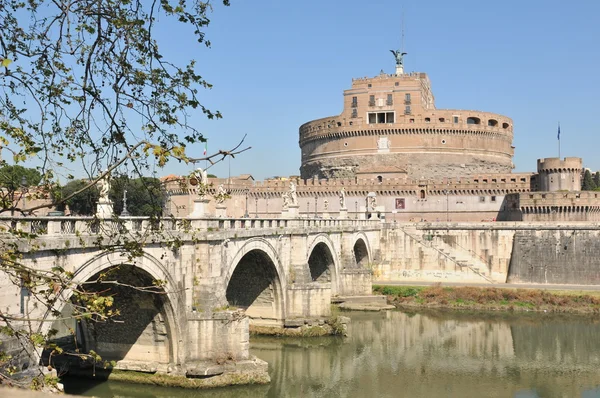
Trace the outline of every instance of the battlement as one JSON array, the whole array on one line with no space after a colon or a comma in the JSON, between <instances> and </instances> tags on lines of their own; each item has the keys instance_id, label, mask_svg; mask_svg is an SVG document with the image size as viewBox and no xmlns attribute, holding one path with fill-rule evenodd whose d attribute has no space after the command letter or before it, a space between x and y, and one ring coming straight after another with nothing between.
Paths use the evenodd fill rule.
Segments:
<instances>
[{"instance_id":1,"label":"battlement","mask_svg":"<svg viewBox=\"0 0 600 398\"><path fill-rule=\"evenodd\" d=\"M574 157L565 157L564 159L556 158L542 158L537 160L537 168L539 173L556 173L568 171L573 172L581 172L582 168L582 158Z\"/></svg>"}]
</instances>

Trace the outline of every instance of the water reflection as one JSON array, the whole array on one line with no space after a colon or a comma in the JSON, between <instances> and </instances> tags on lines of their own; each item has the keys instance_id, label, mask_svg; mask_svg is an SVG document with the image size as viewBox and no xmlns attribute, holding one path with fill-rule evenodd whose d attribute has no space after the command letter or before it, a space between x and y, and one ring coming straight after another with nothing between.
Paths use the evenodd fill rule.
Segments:
<instances>
[{"instance_id":1,"label":"water reflection","mask_svg":"<svg viewBox=\"0 0 600 398\"><path fill-rule=\"evenodd\" d=\"M101 387L114 389L109 393L103 393L97 388L88 389L87 394L100 396L211 397L397 397L586 397L600 397L600 324L598 320L585 317L530 314L507 315L440 312L405 313L393 311L385 313L352 313L349 338L287 339L259 338L252 341L253 353L270 363L272 382L270 386L227 389L216 391L187 391L105 383Z\"/></svg>"}]
</instances>

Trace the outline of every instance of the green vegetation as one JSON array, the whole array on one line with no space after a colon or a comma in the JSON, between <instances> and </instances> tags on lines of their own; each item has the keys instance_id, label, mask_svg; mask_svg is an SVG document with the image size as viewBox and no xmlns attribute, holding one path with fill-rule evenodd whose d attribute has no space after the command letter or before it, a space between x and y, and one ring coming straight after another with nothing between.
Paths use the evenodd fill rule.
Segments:
<instances>
[{"instance_id":1,"label":"green vegetation","mask_svg":"<svg viewBox=\"0 0 600 398\"><path fill-rule=\"evenodd\" d=\"M388 302L399 307L412 307L416 306L487 310L505 310L512 311L516 310L564 312L600 313L600 292L560 291L552 291L536 289L526 289L463 287L444 287L439 284L427 287L395 286L373 286L374 293L388 295Z\"/></svg>"},{"instance_id":2,"label":"green vegetation","mask_svg":"<svg viewBox=\"0 0 600 398\"><path fill-rule=\"evenodd\" d=\"M582 184L582 190L585 191L593 190L597 188L597 186L589 170L587 169L586 169L584 174L584 178Z\"/></svg>"},{"instance_id":3,"label":"green vegetation","mask_svg":"<svg viewBox=\"0 0 600 398\"><path fill-rule=\"evenodd\" d=\"M119 214L122 208L123 191L127 188L127 208L132 215L154 216L148 233L123 234L108 223L90 221L89 230L98 235L92 244L100 251L124 253L110 271L125 267L143 254L143 247L148 242L170 248L178 245L160 221L164 196L160 181L150 176L172 161L190 164L206 161L212 165L246 150L217 151L199 158L188 156L193 147L207 141L190 114L202 115L209 119L222 118L221 113L202 104L203 90L213 86L202 77L199 63L191 58L175 59L166 52L170 38L157 32L182 31L180 40L189 40L190 56L200 53L193 45L211 47L205 33L212 9L220 4L229 6L229 1L130 1L64 0L0 1L0 92L0 214L42 215L52 208L64 209L68 203L74 213L92 215L99 195L96 185L101 184L114 204L114 212ZM32 305L1 310L0 339L10 338L12 356L3 351L7 345L0 346L0 383L40 388L55 382L33 365L20 375L21 358L42 350L50 351L48 369L52 369L51 356L64 353L95 364L103 364L98 353L60 347L51 341L57 330L40 333L39 314L47 314L46 321L60 317L66 299L58 292L71 291L72 318L92 322L109 322L121 312L110 300L115 295L110 286L96 291L89 285L74 283L74 274L56 262L52 268L32 267L29 260L43 244L37 236L47 230L45 225L28 234L17 228L2 226L0 233L0 259L3 280L12 282L14 291L26 292ZM158 285L142 286L156 293L177 287ZM110 272L101 272L98 282L110 277ZM13 348L20 344L21 352Z\"/></svg>"}]
</instances>

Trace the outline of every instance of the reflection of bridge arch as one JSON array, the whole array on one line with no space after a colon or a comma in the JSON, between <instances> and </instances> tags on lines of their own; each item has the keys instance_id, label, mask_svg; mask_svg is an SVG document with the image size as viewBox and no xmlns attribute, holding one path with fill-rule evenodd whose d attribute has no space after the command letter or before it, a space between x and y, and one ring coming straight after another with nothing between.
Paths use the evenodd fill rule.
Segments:
<instances>
[{"instance_id":1,"label":"reflection of bridge arch","mask_svg":"<svg viewBox=\"0 0 600 398\"><path fill-rule=\"evenodd\" d=\"M103 290L110 289L115 298L114 308L121 310L122 323L95 325L91 322L87 327L89 337L90 330L97 327L104 330L96 334L103 340L86 341L86 349L94 349L102 356L103 350L109 353L104 358L120 360L151 361L162 363L183 363L185 357L179 344L183 337L176 315L180 313L179 309L182 304L182 298L177 291L178 286L167 269L154 257L146 253L132 261L128 261L125 253L121 251L101 253L88 260L74 272L73 284L78 286L91 280L96 280L101 272L121 272L121 276L107 279L122 281L124 276L144 282L136 287L149 287L155 281L166 281L165 288L143 293L146 300L138 300L141 293L138 289L108 284L99 285ZM67 288L61 293L60 308L56 308L59 312L65 310L66 304L71 302L73 290ZM162 349L151 352L151 346L160 346L154 342L149 342L148 332L158 333L163 340ZM40 330L45 333L53 326L53 322L44 322ZM157 321L165 326L165 331L157 330ZM45 319L50 320L55 319L49 310ZM135 295L135 299L127 298L125 294ZM93 290L93 285L87 284L86 287Z\"/></svg>"},{"instance_id":2,"label":"reflection of bridge arch","mask_svg":"<svg viewBox=\"0 0 600 398\"><path fill-rule=\"evenodd\" d=\"M354 235L353 242L354 240L353 249L353 256L355 260L357 268L366 268L371 261L371 252L369 244L369 240L364 232L358 232Z\"/></svg>"},{"instance_id":3,"label":"reflection of bridge arch","mask_svg":"<svg viewBox=\"0 0 600 398\"><path fill-rule=\"evenodd\" d=\"M285 318L286 301L285 296L285 275L276 251L269 242L262 238L254 238L249 240L240 248L227 268L224 281L224 287L228 304L243 308L253 324L263 324L268 325L281 324Z\"/></svg>"},{"instance_id":4,"label":"reflection of bridge arch","mask_svg":"<svg viewBox=\"0 0 600 398\"><path fill-rule=\"evenodd\" d=\"M334 248L334 244L326 234L319 234L314 238L307 251L307 260L312 281L326 282L330 280L331 284L332 295L337 294L339 289L339 280L338 276L339 266L339 260L336 252Z\"/></svg>"}]
</instances>

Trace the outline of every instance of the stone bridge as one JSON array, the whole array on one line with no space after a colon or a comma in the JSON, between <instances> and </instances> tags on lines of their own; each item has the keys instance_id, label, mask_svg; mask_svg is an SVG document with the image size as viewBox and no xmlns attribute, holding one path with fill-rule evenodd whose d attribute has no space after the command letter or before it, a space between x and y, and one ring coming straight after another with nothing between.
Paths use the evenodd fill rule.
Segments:
<instances>
[{"instance_id":1,"label":"stone bridge","mask_svg":"<svg viewBox=\"0 0 600 398\"><path fill-rule=\"evenodd\" d=\"M330 316L331 296L366 295L371 293L371 265L379 258L381 223L377 220L273 219L165 219L160 227L148 219L132 217L101 221L74 217L0 219L5 241L13 238L5 232L10 229L38 235L31 243L18 242L25 266L45 271L58 267L73 273L75 284L98 290L111 288L115 301L114 307L121 311L115 322L97 323L70 320L68 316L78 301L72 290L55 292L61 298L51 310L34 301L34 296L6 274L0 272L0 307L5 314L34 318L42 321L34 327L39 331L58 330L58 337L70 338L74 329L76 343L86 351L94 350L106 359L117 360L117 368L192 375L208 371L200 364L228 359L242 363L249 360L249 324L268 326L298 325L307 319L324 319ZM124 249L130 241L144 241L143 251L133 258ZM161 294L147 292L145 286L161 285Z\"/></svg>"}]
</instances>

